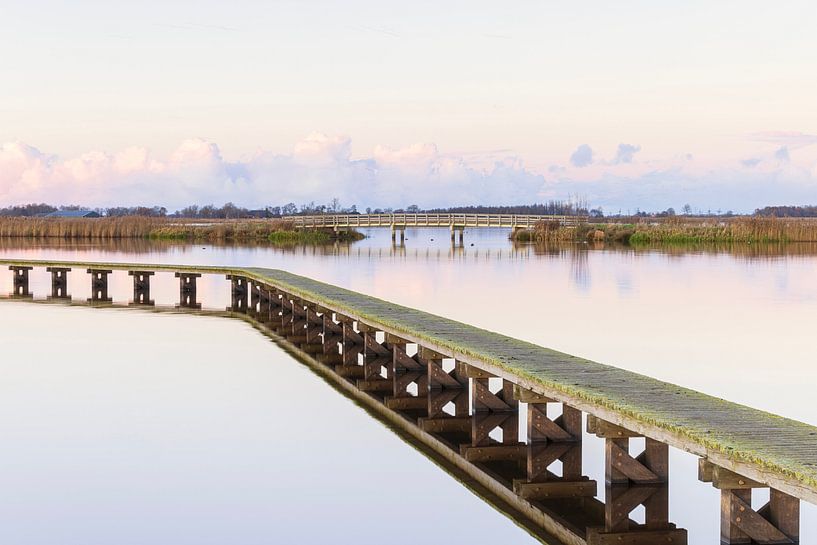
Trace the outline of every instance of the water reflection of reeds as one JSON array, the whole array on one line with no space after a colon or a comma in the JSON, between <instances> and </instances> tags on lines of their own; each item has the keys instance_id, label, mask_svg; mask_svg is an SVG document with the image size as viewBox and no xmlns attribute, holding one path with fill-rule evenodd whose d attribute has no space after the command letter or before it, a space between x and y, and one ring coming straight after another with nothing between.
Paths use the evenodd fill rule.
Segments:
<instances>
[{"instance_id":1,"label":"water reflection of reeds","mask_svg":"<svg viewBox=\"0 0 817 545\"><path fill-rule=\"evenodd\" d=\"M817 257L817 243L730 243L666 244L646 246L633 246L604 243L523 243L514 242L503 248L489 248L459 245L414 248L402 245L367 246L352 242L339 242L324 244L274 246L264 242L210 242L203 244L169 240L154 240L135 238L89 240L60 239L0 238L0 251L21 251L54 250L73 252L97 251L110 253L151 254L170 252L178 253L204 245L208 247L230 249L254 248L287 255L310 257L344 257L356 259L447 260L470 262L493 260L570 259L573 277L580 285L589 280L588 261L591 252L606 252L633 256L659 254L672 258L690 255L726 255L745 260L769 260L796 257Z\"/></svg>"}]
</instances>

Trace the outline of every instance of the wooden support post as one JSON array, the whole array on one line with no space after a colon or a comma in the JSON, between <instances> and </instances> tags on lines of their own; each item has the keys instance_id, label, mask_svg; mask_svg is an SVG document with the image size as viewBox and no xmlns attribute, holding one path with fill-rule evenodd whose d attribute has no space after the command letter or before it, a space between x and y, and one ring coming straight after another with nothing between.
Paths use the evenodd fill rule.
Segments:
<instances>
[{"instance_id":1,"label":"wooden support post","mask_svg":"<svg viewBox=\"0 0 817 545\"><path fill-rule=\"evenodd\" d=\"M704 459L699 459L699 479L705 482L711 482L714 487L721 490L721 543L729 545L755 543L774 544L799 543L799 514L800 500L775 489L770 489L770 501L757 511L752 508L752 490L756 488L767 488L767 486L715 465Z\"/></svg>"},{"instance_id":2,"label":"wooden support post","mask_svg":"<svg viewBox=\"0 0 817 545\"><path fill-rule=\"evenodd\" d=\"M226 275L226 278L231 281L231 306L226 309L229 311L242 313L246 313L248 305L248 280L244 277L237 275Z\"/></svg>"},{"instance_id":3,"label":"wooden support post","mask_svg":"<svg viewBox=\"0 0 817 545\"><path fill-rule=\"evenodd\" d=\"M9 270L13 272L13 292L10 296L17 298L33 298L33 294L30 292L29 277L29 272L34 268L29 266L13 266L9 266Z\"/></svg>"},{"instance_id":4,"label":"wooden support post","mask_svg":"<svg viewBox=\"0 0 817 545\"><path fill-rule=\"evenodd\" d=\"M87 301L91 303L112 303L112 298L108 296L108 275L112 273L112 270L96 269L86 269L91 278L91 296Z\"/></svg>"},{"instance_id":5,"label":"wooden support post","mask_svg":"<svg viewBox=\"0 0 817 545\"><path fill-rule=\"evenodd\" d=\"M340 349L339 344L343 342L343 328L342 324L335 322L330 313L323 313L323 336L322 340L323 344L323 353L326 355L333 355L332 356L340 354ZM339 362L343 361L341 356Z\"/></svg>"},{"instance_id":6,"label":"wooden support post","mask_svg":"<svg viewBox=\"0 0 817 545\"><path fill-rule=\"evenodd\" d=\"M406 343L391 342L393 355L392 364L392 372L394 384L394 398L414 397L418 399L418 405L422 404L423 408L427 410L427 400L429 387L428 382L428 373L425 363L416 355L410 358L406 351ZM408 388L412 385L416 387L416 394L410 393Z\"/></svg>"},{"instance_id":7,"label":"wooden support post","mask_svg":"<svg viewBox=\"0 0 817 545\"><path fill-rule=\"evenodd\" d=\"M197 302L197 279L202 275L198 273L176 272L174 277L179 278L179 286L180 292L178 308L201 309L201 303Z\"/></svg>"},{"instance_id":8,"label":"wooden support post","mask_svg":"<svg viewBox=\"0 0 817 545\"><path fill-rule=\"evenodd\" d=\"M607 422L592 415L588 415L587 431L605 439L606 480L608 484L654 484L666 482L668 475L668 446L650 438L645 438L645 450L639 455L635 457L629 453L629 438L642 437L638 433Z\"/></svg>"},{"instance_id":9,"label":"wooden support post","mask_svg":"<svg viewBox=\"0 0 817 545\"><path fill-rule=\"evenodd\" d=\"M480 378L483 372L479 371L479 377L472 378L473 406L474 412L481 412L486 411L499 412L503 411L510 412L516 412L518 408L518 402L513 395L513 383L502 379L502 385L497 392L491 392L489 385L490 378Z\"/></svg>"},{"instance_id":10,"label":"wooden support post","mask_svg":"<svg viewBox=\"0 0 817 545\"><path fill-rule=\"evenodd\" d=\"M128 273L133 279L133 299L130 305L141 306L154 306L155 302L150 299L150 277L154 275L154 272L148 271L129 271Z\"/></svg>"},{"instance_id":11,"label":"wooden support post","mask_svg":"<svg viewBox=\"0 0 817 545\"><path fill-rule=\"evenodd\" d=\"M393 378L391 373L393 357L391 348L376 341L377 331L359 323L364 342L363 351L363 380L358 380L357 387L363 390L377 393L381 395L392 394L394 389Z\"/></svg>"},{"instance_id":12,"label":"wooden support post","mask_svg":"<svg viewBox=\"0 0 817 545\"><path fill-rule=\"evenodd\" d=\"M51 273L51 295L47 298L55 300L69 300L72 298L68 293L68 274L71 270L70 268L62 267L47 267L47 272Z\"/></svg>"}]
</instances>

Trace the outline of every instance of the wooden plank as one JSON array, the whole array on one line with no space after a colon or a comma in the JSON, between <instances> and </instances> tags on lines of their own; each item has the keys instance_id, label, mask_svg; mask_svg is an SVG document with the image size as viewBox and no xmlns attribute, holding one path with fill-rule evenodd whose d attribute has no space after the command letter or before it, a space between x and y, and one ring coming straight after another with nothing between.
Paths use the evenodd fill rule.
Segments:
<instances>
[{"instance_id":1,"label":"wooden plank","mask_svg":"<svg viewBox=\"0 0 817 545\"><path fill-rule=\"evenodd\" d=\"M587 432L595 435L601 438L631 438L642 437L643 435L639 433L608 422L593 415L588 415L587 422Z\"/></svg>"},{"instance_id":2,"label":"wooden plank","mask_svg":"<svg viewBox=\"0 0 817 545\"><path fill-rule=\"evenodd\" d=\"M637 484L658 483L663 481L663 478L657 475L631 456L618 440L614 439L606 439L606 456L608 464L608 470L611 468L616 471L608 472L608 481L613 482L620 482L619 478L610 478L610 476L618 474L622 475L627 479Z\"/></svg>"},{"instance_id":3,"label":"wooden plank","mask_svg":"<svg viewBox=\"0 0 817 545\"><path fill-rule=\"evenodd\" d=\"M800 500L794 497L777 490L771 488L770 492L769 511L769 521L791 540L795 542L799 541L800 531Z\"/></svg>"},{"instance_id":4,"label":"wooden plank","mask_svg":"<svg viewBox=\"0 0 817 545\"><path fill-rule=\"evenodd\" d=\"M508 411L513 410L513 407L490 391L487 382L488 379L481 378L473 380L474 410Z\"/></svg>"},{"instance_id":5,"label":"wooden plank","mask_svg":"<svg viewBox=\"0 0 817 545\"><path fill-rule=\"evenodd\" d=\"M711 480L714 487L722 490L743 489L761 488L765 486L763 484L718 466L713 466L712 471Z\"/></svg>"},{"instance_id":6,"label":"wooden plank","mask_svg":"<svg viewBox=\"0 0 817 545\"><path fill-rule=\"evenodd\" d=\"M427 410L427 399L424 397L387 397L385 400L386 407L393 410Z\"/></svg>"},{"instance_id":7,"label":"wooden plank","mask_svg":"<svg viewBox=\"0 0 817 545\"><path fill-rule=\"evenodd\" d=\"M370 392L392 392L392 382L388 380L357 380L356 385L359 390Z\"/></svg>"},{"instance_id":8,"label":"wooden plank","mask_svg":"<svg viewBox=\"0 0 817 545\"><path fill-rule=\"evenodd\" d=\"M442 417L440 418L421 418L418 423L423 430L430 433L449 433L453 432L462 433L470 433L471 429L471 417Z\"/></svg>"},{"instance_id":9,"label":"wooden plank","mask_svg":"<svg viewBox=\"0 0 817 545\"><path fill-rule=\"evenodd\" d=\"M514 398L521 402L543 404L556 402L555 400L524 388L514 383L513 388L513 394Z\"/></svg>"},{"instance_id":10,"label":"wooden plank","mask_svg":"<svg viewBox=\"0 0 817 545\"><path fill-rule=\"evenodd\" d=\"M543 440L552 441L573 441L574 437L556 423L548 418L546 412L546 405L529 403L528 406L528 436L531 441Z\"/></svg>"},{"instance_id":11,"label":"wooden plank","mask_svg":"<svg viewBox=\"0 0 817 545\"><path fill-rule=\"evenodd\" d=\"M623 532L606 532L601 529L593 528L588 530L587 539L587 545L655 545L659 544L678 545L687 545L688 541L687 531L683 529L649 530L638 530Z\"/></svg>"},{"instance_id":12,"label":"wooden plank","mask_svg":"<svg viewBox=\"0 0 817 545\"><path fill-rule=\"evenodd\" d=\"M444 370L436 361L430 360L429 359L427 367L429 375L429 384L432 389L436 387L453 388L459 389L465 386Z\"/></svg>"},{"instance_id":13,"label":"wooden plank","mask_svg":"<svg viewBox=\"0 0 817 545\"><path fill-rule=\"evenodd\" d=\"M392 356L392 351L388 348L377 342L374 333L368 332L364 334L365 355L370 356Z\"/></svg>"},{"instance_id":14,"label":"wooden plank","mask_svg":"<svg viewBox=\"0 0 817 545\"><path fill-rule=\"evenodd\" d=\"M584 480L580 481L553 481L534 483L519 481L514 481L514 491L524 499L533 500L538 500L564 498L595 497L597 493L597 482L593 480Z\"/></svg>"},{"instance_id":15,"label":"wooden plank","mask_svg":"<svg viewBox=\"0 0 817 545\"><path fill-rule=\"evenodd\" d=\"M460 453L464 458L470 462L487 462L498 461L521 460L525 459L527 452L525 444L509 445L503 445L489 445L483 446L461 445L460 449Z\"/></svg>"},{"instance_id":16,"label":"wooden plank","mask_svg":"<svg viewBox=\"0 0 817 545\"><path fill-rule=\"evenodd\" d=\"M761 516L751 508L751 503L745 501L732 493L732 501L730 501L730 509L731 523L738 527L745 534L758 543L773 544L780 544L795 543L770 522Z\"/></svg>"}]
</instances>

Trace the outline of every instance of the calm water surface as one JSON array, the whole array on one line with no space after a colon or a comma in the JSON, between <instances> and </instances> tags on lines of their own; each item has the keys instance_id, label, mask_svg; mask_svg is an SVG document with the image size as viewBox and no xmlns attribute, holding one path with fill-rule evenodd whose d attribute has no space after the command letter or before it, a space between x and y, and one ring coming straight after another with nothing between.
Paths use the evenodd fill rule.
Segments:
<instances>
[{"instance_id":1,"label":"calm water surface","mask_svg":"<svg viewBox=\"0 0 817 545\"><path fill-rule=\"evenodd\" d=\"M52 543L55 536L41 522L46 519L77 543L269 543L287 535L309 543L342 534L344 542L370 543L387 535L413 542L433 526L441 544L452 540L526 542L532 539L248 326L225 320L5 303L0 306L4 412L0 428L13 446L0 478L14 494L0 511L1 542ZM0 246L3 257L239 265L281 268L561 350L646 374L817 425L813 394L817 376L813 360L813 324L817 309L817 254L806 248L767 252L754 248L691 252L513 248L502 231L468 231L463 248L451 248L447 230L407 231L406 248L393 248L387 231L371 231L371 238L349 247L285 250L262 247L175 246L137 243L109 246ZM718 493L709 485L695 481L695 457L672 451L671 519L690 531L690 543L717 543ZM393 532L389 517L400 504L410 504L422 526L412 533ZM584 464L592 477L603 481L600 442L587 439ZM206 280L200 291L205 305L225 306L223 280ZM801 543L817 543L817 510L804 504ZM125 272L113 274L113 297L126 302L131 284ZM158 280L153 297L172 301L178 291L172 279ZM83 299L86 280L75 273L72 294ZM0 294L11 290L10 273L0 276ZM34 277L34 289L43 295L46 276ZM318 522L307 526L293 522L309 516Z\"/></svg>"}]
</instances>

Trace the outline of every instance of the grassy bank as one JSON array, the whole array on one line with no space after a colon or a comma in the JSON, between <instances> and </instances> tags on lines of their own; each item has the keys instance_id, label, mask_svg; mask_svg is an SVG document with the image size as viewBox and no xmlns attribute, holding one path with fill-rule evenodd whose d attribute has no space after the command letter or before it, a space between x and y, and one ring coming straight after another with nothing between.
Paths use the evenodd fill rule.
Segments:
<instances>
[{"instance_id":1,"label":"grassy bank","mask_svg":"<svg viewBox=\"0 0 817 545\"><path fill-rule=\"evenodd\" d=\"M321 244L336 241L352 241L364 238L362 234L355 231L298 230L290 220L215 220L199 221L158 218L136 217L100 218L15 218L0 218L0 238L84 240L144 239L207 242L262 242L274 244Z\"/></svg>"},{"instance_id":2,"label":"grassy bank","mask_svg":"<svg viewBox=\"0 0 817 545\"><path fill-rule=\"evenodd\" d=\"M709 219L670 218L661 221L647 220L636 223L588 223L573 227L563 227L554 222L542 222L530 231L523 231L516 234L516 240L536 242L614 242L632 245L670 244L733 243L766 243L817 242L817 220L777 218L742 217L725 220Z\"/></svg>"}]
</instances>

